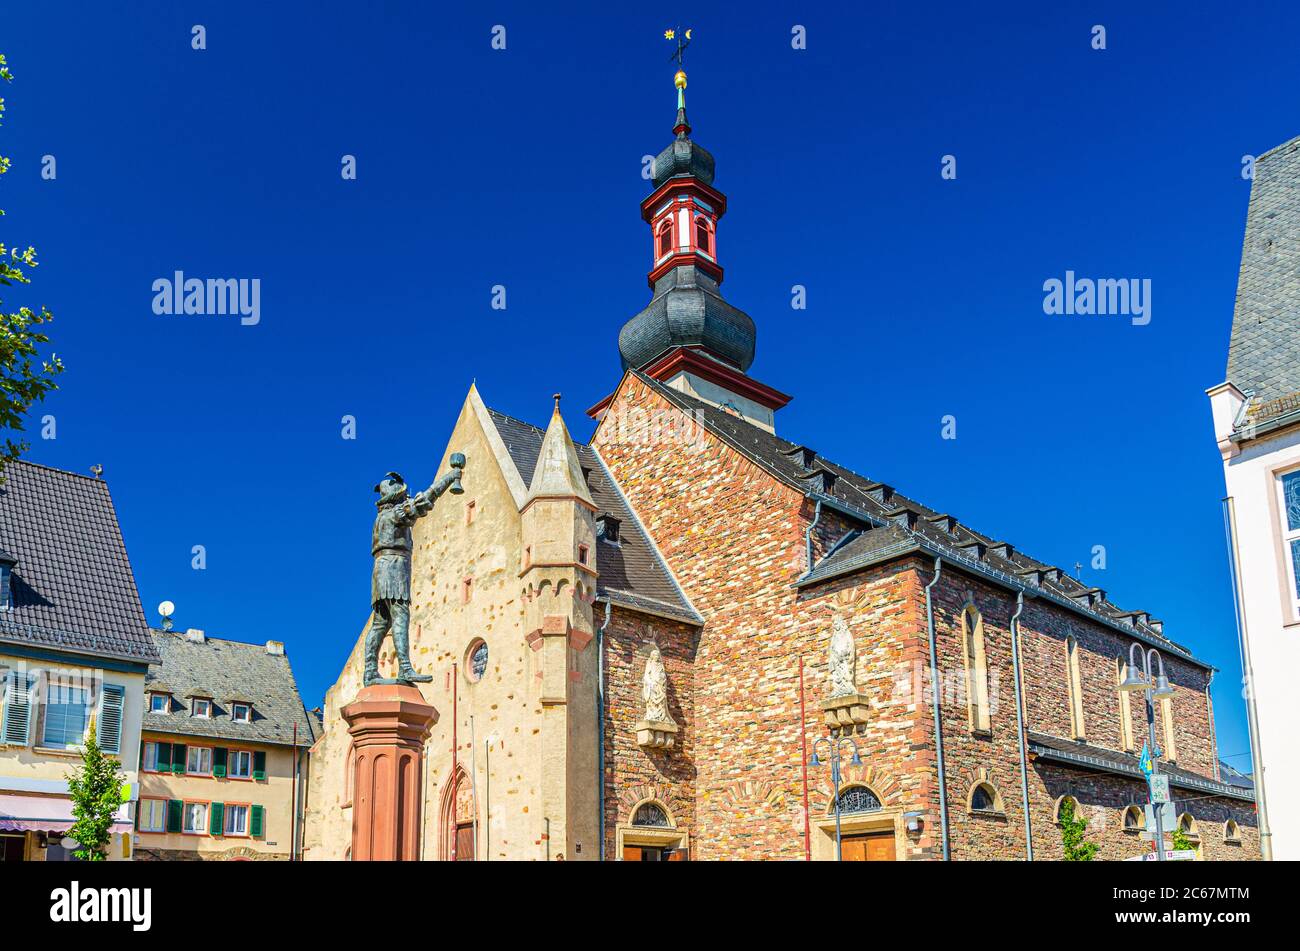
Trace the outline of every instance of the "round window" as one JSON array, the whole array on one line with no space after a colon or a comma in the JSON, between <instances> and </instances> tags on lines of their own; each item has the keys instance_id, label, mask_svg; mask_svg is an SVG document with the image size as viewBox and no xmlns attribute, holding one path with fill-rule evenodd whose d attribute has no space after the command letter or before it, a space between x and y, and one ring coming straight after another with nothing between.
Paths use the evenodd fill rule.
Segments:
<instances>
[{"instance_id":1,"label":"round window","mask_svg":"<svg viewBox=\"0 0 1300 951\"><path fill-rule=\"evenodd\" d=\"M487 668L489 655L487 643L481 639L477 639L470 646L467 652L467 658L465 668L468 679L472 682L478 682L484 674Z\"/></svg>"}]
</instances>

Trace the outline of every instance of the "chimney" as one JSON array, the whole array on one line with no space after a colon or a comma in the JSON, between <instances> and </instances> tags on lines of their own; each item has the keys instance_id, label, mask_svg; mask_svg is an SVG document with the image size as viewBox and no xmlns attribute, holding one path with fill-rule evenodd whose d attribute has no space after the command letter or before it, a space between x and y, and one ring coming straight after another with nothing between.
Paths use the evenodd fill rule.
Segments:
<instances>
[{"instance_id":1,"label":"chimney","mask_svg":"<svg viewBox=\"0 0 1300 951\"><path fill-rule=\"evenodd\" d=\"M191 642L200 644L205 642L205 632L201 629L190 628L185 631L185 638Z\"/></svg>"},{"instance_id":2,"label":"chimney","mask_svg":"<svg viewBox=\"0 0 1300 951\"><path fill-rule=\"evenodd\" d=\"M283 656L285 652L283 642L272 640L267 640L265 647L268 654L276 656Z\"/></svg>"}]
</instances>

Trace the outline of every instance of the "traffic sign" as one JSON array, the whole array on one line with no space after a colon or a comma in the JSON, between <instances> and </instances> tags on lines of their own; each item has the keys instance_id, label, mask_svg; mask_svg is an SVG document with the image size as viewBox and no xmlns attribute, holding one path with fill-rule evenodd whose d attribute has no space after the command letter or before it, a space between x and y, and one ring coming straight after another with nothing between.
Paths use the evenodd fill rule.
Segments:
<instances>
[{"instance_id":1,"label":"traffic sign","mask_svg":"<svg viewBox=\"0 0 1300 951\"><path fill-rule=\"evenodd\" d=\"M1168 775L1164 774L1154 774L1149 776L1149 782L1152 802L1157 803L1170 803L1170 779Z\"/></svg>"}]
</instances>

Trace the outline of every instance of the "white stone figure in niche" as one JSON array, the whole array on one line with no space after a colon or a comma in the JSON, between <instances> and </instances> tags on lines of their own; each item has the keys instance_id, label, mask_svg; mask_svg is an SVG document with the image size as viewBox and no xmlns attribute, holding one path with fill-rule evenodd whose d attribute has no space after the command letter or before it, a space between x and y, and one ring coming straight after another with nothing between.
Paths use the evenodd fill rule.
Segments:
<instances>
[{"instance_id":1,"label":"white stone figure in niche","mask_svg":"<svg viewBox=\"0 0 1300 951\"><path fill-rule=\"evenodd\" d=\"M658 647L652 649L646 662L642 685L642 694L645 705L644 721L652 723L674 723L667 709L667 677Z\"/></svg>"},{"instance_id":2,"label":"white stone figure in niche","mask_svg":"<svg viewBox=\"0 0 1300 951\"><path fill-rule=\"evenodd\" d=\"M846 620L843 616L837 615L833 619L829 655L829 671L831 683L831 698L833 699L856 694L856 654L854 641Z\"/></svg>"}]
</instances>

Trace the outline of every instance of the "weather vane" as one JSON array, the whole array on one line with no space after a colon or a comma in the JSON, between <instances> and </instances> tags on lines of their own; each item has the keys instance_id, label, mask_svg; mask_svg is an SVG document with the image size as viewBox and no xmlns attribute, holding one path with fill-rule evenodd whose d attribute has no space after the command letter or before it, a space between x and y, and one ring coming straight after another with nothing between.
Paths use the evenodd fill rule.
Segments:
<instances>
[{"instance_id":1,"label":"weather vane","mask_svg":"<svg viewBox=\"0 0 1300 951\"><path fill-rule=\"evenodd\" d=\"M670 58L678 63L679 69L684 68L684 54L691 41L691 29L687 28L682 34L680 30L668 29L664 31L664 38L670 41L676 40L676 48Z\"/></svg>"}]
</instances>

